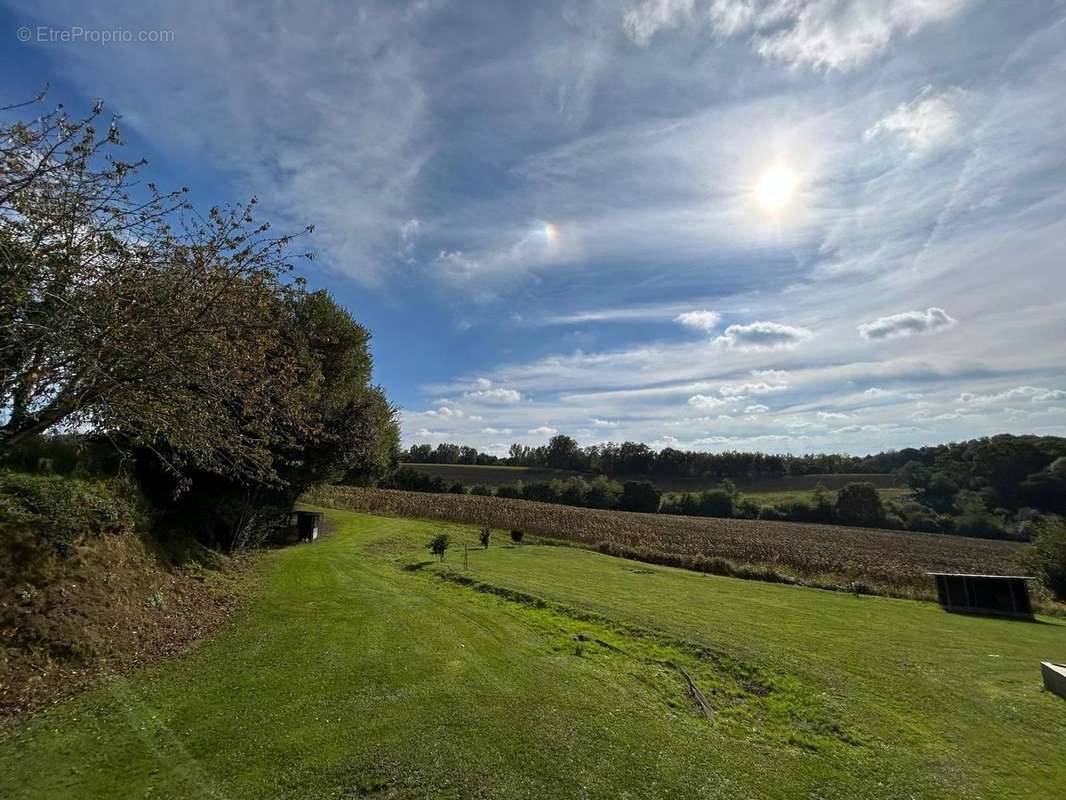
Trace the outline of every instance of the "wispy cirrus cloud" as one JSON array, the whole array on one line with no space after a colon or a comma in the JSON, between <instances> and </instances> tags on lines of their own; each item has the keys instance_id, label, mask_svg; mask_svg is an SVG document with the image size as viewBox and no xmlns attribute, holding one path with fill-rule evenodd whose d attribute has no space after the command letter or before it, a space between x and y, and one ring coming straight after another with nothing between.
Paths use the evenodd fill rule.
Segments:
<instances>
[{"instance_id":1,"label":"wispy cirrus cloud","mask_svg":"<svg viewBox=\"0 0 1066 800\"><path fill-rule=\"evenodd\" d=\"M885 49L893 39L909 36L929 25L951 19L971 4L971 0L936 0L932 2L915 2L911 0L883 0L873 3L856 0L809 0L805 2L778 0L642 0L624 11L622 23L627 35L638 45L647 46L657 33L687 25L706 27L721 38L749 34L753 48L762 56L794 66L843 70L857 67Z\"/></svg>"},{"instance_id":2,"label":"wispy cirrus cloud","mask_svg":"<svg viewBox=\"0 0 1066 800\"><path fill-rule=\"evenodd\" d=\"M917 152L928 152L955 140L961 121L961 107L965 99L965 93L956 88L935 92L931 86L925 86L913 101L903 103L866 130L864 137L868 142L882 136L898 137L907 147Z\"/></svg>"}]
</instances>

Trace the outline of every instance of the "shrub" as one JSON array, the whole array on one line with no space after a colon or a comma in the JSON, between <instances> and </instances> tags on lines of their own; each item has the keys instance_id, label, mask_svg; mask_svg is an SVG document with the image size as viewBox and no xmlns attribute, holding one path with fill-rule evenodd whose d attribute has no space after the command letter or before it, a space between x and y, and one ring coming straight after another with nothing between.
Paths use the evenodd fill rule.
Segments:
<instances>
[{"instance_id":1,"label":"shrub","mask_svg":"<svg viewBox=\"0 0 1066 800\"><path fill-rule=\"evenodd\" d=\"M600 475L588 483L585 499L587 507L605 509L612 509L618 506L623 493L623 488L621 484L608 478L604 475Z\"/></svg>"},{"instance_id":2,"label":"shrub","mask_svg":"<svg viewBox=\"0 0 1066 800\"><path fill-rule=\"evenodd\" d=\"M961 515L954 520L954 532L960 535L984 538L1006 538L1008 532L1001 520L989 512L981 512Z\"/></svg>"},{"instance_id":3,"label":"shrub","mask_svg":"<svg viewBox=\"0 0 1066 800\"><path fill-rule=\"evenodd\" d=\"M788 519L787 513L771 505L766 505L759 508L758 515L758 520L780 521L784 521Z\"/></svg>"},{"instance_id":4,"label":"shrub","mask_svg":"<svg viewBox=\"0 0 1066 800\"><path fill-rule=\"evenodd\" d=\"M438 476L428 474L409 467L403 467L381 482L384 488L435 493L445 493L447 486L443 479Z\"/></svg>"},{"instance_id":5,"label":"shrub","mask_svg":"<svg viewBox=\"0 0 1066 800\"><path fill-rule=\"evenodd\" d=\"M740 496L734 505L734 517L742 519L756 519L760 511L760 505L753 499L746 496Z\"/></svg>"},{"instance_id":6,"label":"shrub","mask_svg":"<svg viewBox=\"0 0 1066 800\"><path fill-rule=\"evenodd\" d=\"M0 517L33 532L38 541L49 546L59 555L68 555L78 537L133 532L139 515L138 505L131 490L117 480L78 480L55 476L37 476L13 473L0 473Z\"/></svg>"},{"instance_id":7,"label":"shrub","mask_svg":"<svg viewBox=\"0 0 1066 800\"><path fill-rule=\"evenodd\" d=\"M734 506L734 495L726 489L720 488L707 490L701 493L699 497L698 512L703 516L728 518L733 516Z\"/></svg>"},{"instance_id":8,"label":"shrub","mask_svg":"<svg viewBox=\"0 0 1066 800\"><path fill-rule=\"evenodd\" d=\"M801 501L792 501L779 504L777 508L782 514L784 519L802 522L812 522L817 521L818 513L814 506L806 502Z\"/></svg>"},{"instance_id":9,"label":"shrub","mask_svg":"<svg viewBox=\"0 0 1066 800\"><path fill-rule=\"evenodd\" d=\"M893 530L905 530L907 526L903 519L899 515L892 513L885 513L882 524L885 528Z\"/></svg>"},{"instance_id":10,"label":"shrub","mask_svg":"<svg viewBox=\"0 0 1066 800\"><path fill-rule=\"evenodd\" d=\"M1066 522L1060 517L1046 517L1033 524L1033 544L1025 557L1025 563L1029 567L1056 599L1066 602Z\"/></svg>"},{"instance_id":11,"label":"shrub","mask_svg":"<svg viewBox=\"0 0 1066 800\"><path fill-rule=\"evenodd\" d=\"M879 493L874 485L868 482L856 482L845 485L839 492L836 500L835 509L841 521L847 524L866 526L877 526L883 524L884 518L884 507Z\"/></svg>"},{"instance_id":12,"label":"shrub","mask_svg":"<svg viewBox=\"0 0 1066 800\"><path fill-rule=\"evenodd\" d=\"M521 543L524 537L524 531L519 529L512 529L510 532L510 537L512 541L517 544Z\"/></svg>"},{"instance_id":13,"label":"shrub","mask_svg":"<svg viewBox=\"0 0 1066 800\"><path fill-rule=\"evenodd\" d=\"M678 495L671 495L664 498L661 505L660 512L666 514L693 516L699 515L699 494L695 495L691 493L685 492Z\"/></svg>"},{"instance_id":14,"label":"shrub","mask_svg":"<svg viewBox=\"0 0 1066 800\"><path fill-rule=\"evenodd\" d=\"M654 513L660 509L661 493L650 481L626 481L623 485L623 490L619 507L624 510L637 512Z\"/></svg>"},{"instance_id":15,"label":"shrub","mask_svg":"<svg viewBox=\"0 0 1066 800\"><path fill-rule=\"evenodd\" d=\"M476 496L492 496L493 492L490 486L482 484L476 484L470 487L470 494Z\"/></svg>"},{"instance_id":16,"label":"shrub","mask_svg":"<svg viewBox=\"0 0 1066 800\"><path fill-rule=\"evenodd\" d=\"M445 559L446 552L450 545L450 536L445 533L440 533L435 535L431 541L426 546L434 556L438 557L442 563Z\"/></svg>"}]
</instances>

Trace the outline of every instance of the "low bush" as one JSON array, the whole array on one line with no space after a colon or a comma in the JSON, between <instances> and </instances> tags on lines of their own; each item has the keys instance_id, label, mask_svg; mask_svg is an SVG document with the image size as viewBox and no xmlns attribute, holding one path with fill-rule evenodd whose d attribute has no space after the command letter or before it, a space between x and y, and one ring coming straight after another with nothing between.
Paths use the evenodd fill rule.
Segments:
<instances>
[{"instance_id":1,"label":"low bush","mask_svg":"<svg viewBox=\"0 0 1066 800\"><path fill-rule=\"evenodd\" d=\"M52 549L60 556L68 555L79 537L131 533L142 513L133 490L119 480L79 480L56 476L31 475L16 473L0 473L0 517L9 529L17 527L32 534L36 540Z\"/></svg>"},{"instance_id":2,"label":"low bush","mask_svg":"<svg viewBox=\"0 0 1066 800\"><path fill-rule=\"evenodd\" d=\"M655 513L659 511L661 500L661 492L649 481L627 481L622 485L623 490L619 505L620 510L649 513Z\"/></svg>"},{"instance_id":3,"label":"low bush","mask_svg":"<svg viewBox=\"0 0 1066 800\"><path fill-rule=\"evenodd\" d=\"M788 514L784 511L772 505L767 505L759 508L757 519L771 521L784 521L788 519Z\"/></svg>"},{"instance_id":4,"label":"low bush","mask_svg":"<svg viewBox=\"0 0 1066 800\"><path fill-rule=\"evenodd\" d=\"M884 507L879 493L874 485L868 482L854 482L844 486L838 493L835 505L836 514L843 523L868 527L877 527L883 523L884 515Z\"/></svg>"},{"instance_id":5,"label":"low bush","mask_svg":"<svg viewBox=\"0 0 1066 800\"><path fill-rule=\"evenodd\" d=\"M1033 545L1024 558L1026 564L1056 599L1066 602L1066 522L1060 517L1046 517L1032 524Z\"/></svg>"}]
</instances>

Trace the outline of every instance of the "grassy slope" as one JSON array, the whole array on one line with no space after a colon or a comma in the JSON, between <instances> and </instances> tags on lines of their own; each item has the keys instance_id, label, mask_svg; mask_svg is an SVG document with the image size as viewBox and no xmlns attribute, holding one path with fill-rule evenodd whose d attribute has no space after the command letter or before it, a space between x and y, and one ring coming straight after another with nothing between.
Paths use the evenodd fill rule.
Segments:
<instances>
[{"instance_id":1,"label":"grassy slope","mask_svg":"<svg viewBox=\"0 0 1066 800\"><path fill-rule=\"evenodd\" d=\"M462 573L462 554L453 550L445 567L427 564L423 544L431 531L447 528L458 541L473 543L476 532L466 527L330 512L338 524L335 536L266 555L262 592L219 637L184 658L118 681L43 714L0 743L0 797L353 797L374 792L380 796L529 797L1001 797L1053 797L1066 793L1061 744L1066 738L1066 702L1039 690L1038 659L1066 657L1066 623L1048 620L1033 624L948 615L929 604L846 595L699 575L620 560L573 548L523 545L470 552L470 579L549 600L548 608L509 600L440 579L433 573ZM666 661L683 663L718 711L712 724L693 713L682 678Z\"/></svg>"}]
</instances>

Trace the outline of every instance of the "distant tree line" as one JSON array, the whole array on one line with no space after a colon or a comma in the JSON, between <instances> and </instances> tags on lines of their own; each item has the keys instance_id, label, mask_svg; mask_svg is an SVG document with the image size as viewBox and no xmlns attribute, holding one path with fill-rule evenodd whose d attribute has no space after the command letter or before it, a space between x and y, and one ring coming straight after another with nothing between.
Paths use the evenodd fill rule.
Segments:
<instances>
[{"instance_id":1,"label":"distant tree line","mask_svg":"<svg viewBox=\"0 0 1066 800\"><path fill-rule=\"evenodd\" d=\"M640 477L652 480L664 478L725 479L740 481L774 478L790 475L862 473L870 474L891 472L909 461L918 450L906 450L858 457L841 454L780 455L757 452L728 451L721 453L686 451L668 447L657 451L642 443L632 442L598 444L582 447L571 436L555 435L545 446L530 446L513 443L506 458L482 452L473 447L449 443L413 445L401 454L401 460L408 463L430 464L501 465L551 468L611 476Z\"/></svg>"},{"instance_id":2,"label":"distant tree line","mask_svg":"<svg viewBox=\"0 0 1066 800\"><path fill-rule=\"evenodd\" d=\"M570 505L689 515L855 525L994 538L1028 538L1028 528L1041 515L1066 514L1066 438L1002 435L965 442L900 450L863 457L835 456L786 457L751 453L704 454L665 449L657 453L640 444L606 445L580 449L570 437L555 436L545 448L512 447L512 457L505 461L576 470L578 465L609 464L618 472L506 486L494 490L484 485L467 486L407 468L390 476L386 486L419 491L486 494ZM737 491L732 478L767 477L758 470L771 469L773 474L813 474L806 470L814 465L829 472L893 471L914 492L910 498L885 502L872 484L857 481L835 494L819 486L805 499L768 505ZM648 479L616 481L610 475L721 478L720 486L700 492L661 494ZM434 450L424 445L415 454L421 458L452 451L443 444ZM666 464L699 465L706 471L696 474L677 468L665 473ZM787 473L776 472L783 464Z\"/></svg>"}]
</instances>

